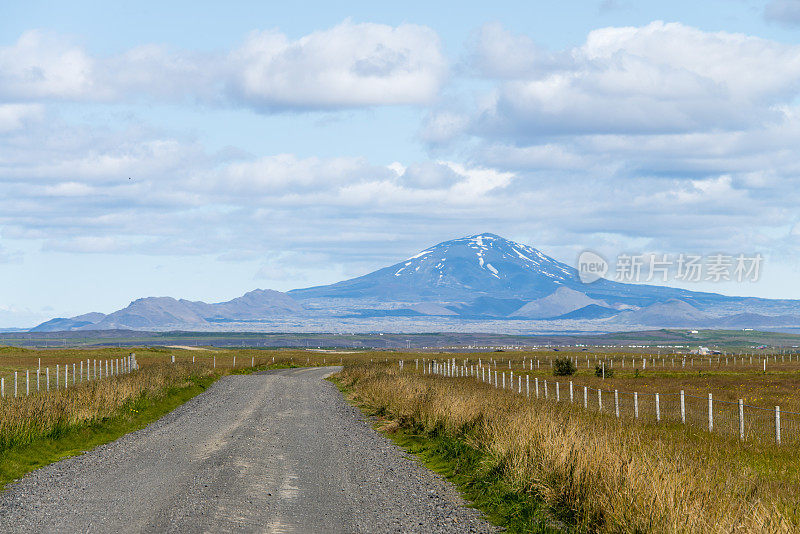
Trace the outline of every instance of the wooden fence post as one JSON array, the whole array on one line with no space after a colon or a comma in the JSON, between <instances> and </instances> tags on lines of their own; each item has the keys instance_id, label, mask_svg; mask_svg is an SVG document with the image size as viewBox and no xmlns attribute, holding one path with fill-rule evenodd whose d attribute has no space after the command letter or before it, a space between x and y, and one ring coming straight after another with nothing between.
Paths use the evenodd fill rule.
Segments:
<instances>
[{"instance_id":1,"label":"wooden fence post","mask_svg":"<svg viewBox=\"0 0 800 534\"><path fill-rule=\"evenodd\" d=\"M539 380L537 376L535 379L535 390L536 398L539 399Z\"/></svg>"},{"instance_id":2,"label":"wooden fence post","mask_svg":"<svg viewBox=\"0 0 800 534\"><path fill-rule=\"evenodd\" d=\"M618 390L615 389L614 392L615 412L617 418L621 417L620 416L619 405L619 401Z\"/></svg>"},{"instance_id":3,"label":"wooden fence post","mask_svg":"<svg viewBox=\"0 0 800 534\"><path fill-rule=\"evenodd\" d=\"M602 412L602 392L601 388L598 388L598 411Z\"/></svg>"},{"instance_id":4,"label":"wooden fence post","mask_svg":"<svg viewBox=\"0 0 800 534\"><path fill-rule=\"evenodd\" d=\"M584 386L584 393L583 397L584 403L584 409L587 409L588 411L588 387L586 386Z\"/></svg>"},{"instance_id":5,"label":"wooden fence post","mask_svg":"<svg viewBox=\"0 0 800 534\"><path fill-rule=\"evenodd\" d=\"M781 431L780 410L780 406L775 406L775 436L776 442L779 446L781 442Z\"/></svg>"},{"instance_id":6,"label":"wooden fence post","mask_svg":"<svg viewBox=\"0 0 800 534\"><path fill-rule=\"evenodd\" d=\"M638 392L634 392L634 411L635 419L639 419L639 411L638 396Z\"/></svg>"},{"instance_id":7,"label":"wooden fence post","mask_svg":"<svg viewBox=\"0 0 800 534\"><path fill-rule=\"evenodd\" d=\"M574 401L573 396L573 383L571 380L569 383L569 395L571 405Z\"/></svg>"}]
</instances>

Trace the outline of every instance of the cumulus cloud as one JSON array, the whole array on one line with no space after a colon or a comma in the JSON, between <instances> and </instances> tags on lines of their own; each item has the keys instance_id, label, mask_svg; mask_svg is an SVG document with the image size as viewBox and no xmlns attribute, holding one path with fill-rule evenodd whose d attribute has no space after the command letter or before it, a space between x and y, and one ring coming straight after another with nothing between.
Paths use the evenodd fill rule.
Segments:
<instances>
[{"instance_id":1,"label":"cumulus cloud","mask_svg":"<svg viewBox=\"0 0 800 534\"><path fill-rule=\"evenodd\" d=\"M499 23L487 23L474 33L468 45L468 63L478 75L494 78L513 78L526 77L537 74L542 75L552 70L557 69L564 58L559 58L554 54L539 46L527 35L515 35L509 32Z\"/></svg>"},{"instance_id":2,"label":"cumulus cloud","mask_svg":"<svg viewBox=\"0 0 800 534\"><path fill-rule=\"evenodd\" d=\"M478 66L485 76L504 79L471 120L474 130L517 138L550 134L591 133L659 133L741 128L781 119L780 104L790 101L800 89L800 46L783 44L751 36L722 32L710 33L677 23L654 22L643 27L612 27L591 31L582 46L555 54L542 53L528 41L495 26L484 28L479 45L480 54L493 58L491 70L480 66L490 62L479 61ZM540 67L541 57L551 58L547 68Z\"/></svg>"},{"instance_id":3,"label":"cumulus cloud","mask_svg":"<svg viewBox=\"0 0 800 534\"><path fill-rule=\"evenodd\" d=\"M428 27L408 24L396 26L346 21L336 26L292 40L277 30L252 32L239 47L217 53L204 53L173 49L160 45L146 44L109 57L94 56L81 46L58 34L36 30L24 32L15 43L0 48L0 101L13 102L60 100L96 102L138 101L143 100L166 101L196 100L207 104L248 106L260 110L322 110L400 104L425 104L435 98L447 75L447 66L437 34Z\"/></svg>"},{"instance_id":4,"label":"cumulus cloud","mask_svg":"<svg viewBox=\"0 0 800 534\"><path fill-rule=\"evenodd\" d=\"M22 128L26 122L40 120L43 115L44 107L37 104L0 104L0 134L5 133Z\"/></svg>"},{"instance_id":5,"label":"cumulus cloud","mask_svg":"<svg viewBox=\"0 0 800 534\"><path fill-rule=\"evenodd\" d=\"M315 32L293 42L278 31L255 32L230 56L236 66L232 89L242 101L259 108L332 108L371 105L428 103L436 96L446 74L446 62L441 52L437 34L428 27L406 24L396 27L369 23L357 24L347 21L329 30Z\"/></svg>"}]
</instances>

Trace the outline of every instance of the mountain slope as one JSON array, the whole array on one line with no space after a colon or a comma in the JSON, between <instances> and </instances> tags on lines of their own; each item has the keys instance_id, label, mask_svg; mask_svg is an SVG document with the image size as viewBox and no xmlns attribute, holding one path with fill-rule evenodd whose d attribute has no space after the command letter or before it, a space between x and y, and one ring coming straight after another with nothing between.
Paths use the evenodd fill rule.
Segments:
<instances>
[{"instance_id":1,"label":"mountain slope","mask_svg":"<svg viewBox=\"0 0 800 534\"><path fill-rule=\"evenodd\" d=\"M528 303L509 315L511 317L515 317L537 319L541 319L555 317L566 314L590 305L605 306L604 302L593 299L583 293L564 287L560 287L551 294L547 296Z\"/></svg>"},{"instance_id":2,"label":"mountain slope","mask_svg":"<svg viewBox=\"0 0 800 534\"><path fill-rule=\"evenodd\" d=\"M577 270L546 255L532 247L486 233L442 242L398 263L362 276L330 285L294 290L288 293L259 289L226 302L209 303L164 297L139 299L111 315L89 314L68 319L55 319L35 327L39 331L111 329L165 330L170 329L197 330L237 329L290 331L474 331L478 329L535 331L537 319L547 319L550 328L559 328L558 321L564 321L563 328L594 330L630 329L639 326L705 326L717 324L772 326L791 326L800 323L800 301L732 297L659 286L621 283L602 279L588 285L580 281Z\"/></svg>"},{"instance_id":3,"label":"mountain slope","mask_svg":"<svg viewBox=\"0 0 800 534\"><path fill-rule=\"evenodd\" d=\"M426 302L449 302L470 303L481 297L530 301L549 296L562 286L610 304L622 304L644 306L673 298L688 300L726 298L712 293L700 293L668 287L620 283L602 279L588 285L580 281L577 269L553 259L532 247L507 240L494 234L484 233L437 244L403 261L360 277L325 286L293 290L288 293L297 300L318 299L370 299L383 301Z\"/></svg>"},{"instance_id":4,"label":"mountain slope","mask_svg":"<svg viewBox=\"0 0 800 534\"><path fill-rule=\"evenodd\" d=\"M29 330L32 332L47 332L66 331L94 325L101 321L105 316L105 314L94 312L70 318L55 318L45 322Z\"/></svg>"},{"instance_id":5,"label":"mountain slope","mask_svg":"<svg viewBox=\"0 0 800 534\"><path fill-rule=\"evenodd\" d=\"M257 289L229 301L217 303L207 303L200 301L178 300L171 297L150 297L138 299L132 302L125 308L107 315L98 313L88 314L67 319L62 318L50 320L35 327L32 331L106 330L115 329L162 329L166 328L185 329L206 329L213 328L213 323L270 320L271 318L304 314L303 306L286 294L278 291Z\"/></svg>"},{"instance_id":6,"label":"mountain slope","mask_svg":"<svg viewBox=\"0 0 800 534\"><path fill-rule=\"evenodd\" d=\"M642 309L620 313L609 321L616 323L663 327L676 326L697 326L702 325L709 321L709 316L688 303L677 299L672 299L663 303L656 303Z\"/></svg>"}]
</instances>

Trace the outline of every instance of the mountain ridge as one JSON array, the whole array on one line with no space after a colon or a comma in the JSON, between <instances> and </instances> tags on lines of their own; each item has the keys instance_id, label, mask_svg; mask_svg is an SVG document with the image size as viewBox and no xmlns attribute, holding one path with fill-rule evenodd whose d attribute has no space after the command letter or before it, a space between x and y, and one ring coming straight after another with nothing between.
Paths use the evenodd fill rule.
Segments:
<instances>
[{"instance_id":1,"label":"mountain ridge","mask_svg":"<svg viewBox=\"0 0 800 534\"><path fill-rule=\"evenodd\" d=\"M438 328L499 328L499 324L515 324L514 328L535 331L544 321L557 328L627 329L635 326L714 325L715 321L746 325L750 322L762 327L774 321L782 326L800 323L800 301L735 297L662 286L624 283L603 279L588 284L581 281L577 269L552 258L533 247L508 240L489 232L438 243L404 260L361 276L324 286L295 289L285 293L261 288L224 302L210 303L165 297L148 297L132 301L127 307L106 315L100 313L48 320L30 331L130 329L187 329L210 330L236 327L273 329L306 327L334 331L343 328L367 330L418 329L433 325Z\"/></svg>"}]
</instances>

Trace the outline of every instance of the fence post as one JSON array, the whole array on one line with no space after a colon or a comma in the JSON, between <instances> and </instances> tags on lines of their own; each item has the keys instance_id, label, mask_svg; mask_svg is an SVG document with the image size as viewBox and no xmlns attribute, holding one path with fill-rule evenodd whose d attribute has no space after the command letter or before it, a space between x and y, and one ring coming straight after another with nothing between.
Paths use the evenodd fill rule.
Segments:
<instances>
[{"instance_id":1,"label":"fence post","mask_svg":"<svg viewBox=\"0 0 800 534\"><path fill-rule=\"evenodd\" d=\"M216 356L214 356L213 359L213 367L215 370L216 366Z\"/></svg>"},{"instance_id":2,"label":"fence post","mask_svg":"<svg viewBox=\"0 0 800 534\"><path fill-rule=\"evenodd\" d=\"M619 403L618 390L615 389L614 392L615 412L617 418L619 418L620 414L619 409Z\"/></svg>"},{"instance_id":3,"label":"fence post","mask_svg":"<svg viewBox=\"0 0 800 534\"><path fill-rule=\"evenodd\" d=\"M638 396L638 392L634 392L634 407L635 419L639 419L639 411Z\"/></svg>"},{"instance_id":4,"label":"fence post","mask_svg":"<svg viewBox=\"0 0 800 534\"><path fill-rule=\"evenodd\" d=\"M50 380L49 371L49 367L47 367L46 370L46 391L49 391L50 387Z\"/></svg>"},{"instance_id":5,"label":"fence post","mask_svg":"<svg viewBox=\"0 0 800 534\"><path fill-rule=\"evenodd\" d=\"M656 418L657 422L660 422L660 398L659 393L655 393L655 402Z\"/></svg>"},{"instance_id":6,"label":"fence post","mask_svg":"<svg viewBox=\"0 0 800 534\"><path fill-rule=\"evenodd\" d=\"M64 389L66 389L68 388L69 380L68 370L69 368L68 364L65 364L64 369L64 378L65 384Z\"/></svg>"},{"instance_id":7,"label":"fence post","mask_svg":"<svg viewBox=\"0 0 800 534\"><path fill-rule=\"evenodd\" d=\"M781 433L780 410L780 406L775 406L775 434L776 442L779 446L781 442Z\"/></svg>"},{"instance_id":8,"label":"fence post","mask_svg":"<svg viewBox=\"0 0 800 534\"><path fill-rule=\"evenodd\" d=\"M40 390L40 368L37 368L36 373L36 384L37 386L36 388L37 394Z\"/></svg>"},{"instance_id":9,"label":"fence post","mask_svg":"<svg viewBox=\"0 0 800 534\"><path fill-rule=\"evenodd\" d=\"M237 367L236 366L236 357L234 354L233 359L233 368Z\"/></svg>"},{"instance_id":10,"label":"fence post","mask_svg":"<svg viewBox=\"0 0 800 534\"><path fill-rule=\"evenodd\" d=\"M518 394L521 394L522 390L522 381L521 376L518 376Z\"/></svg>"},{"instance_id":11,"label":"fence post","mask_svg":"<svg viewBox=\"0 0 800 534\"><path fill-rule=\"evenodd\" d=\"M73 385L76 384L76 364L74 363L71 365L73 366L73 370L72 377Z\"/></svg>"},{"instance_id":12,"label":"fence post","mask_svg":"<svg viewBox=\"0 0 800 534\"><path fill-rule=\"evenodd\" d=\"M14 374L14 397L16 398L18 395L18 371L15 371Z\"/></svg>"},{"instance_id":13,"label":"fence post","mask_svg":"<svg viewBox=\"0 0 800 534\"><path fill-rule=\"evenodd\" d=\"M530 387L529 375L526 375L526 394L527 398L530 398Z\"/></svg>"},{"instance_id":14,"label":"fence post","mask_svg":"<svg viewBox=\"0 0 800 534\"><path fill-rule=\"evenodd\" d=\"M545 400L548 400L549 396L548 393L548 389L547 380L544 380L544 394Z\"/></svg>"},{"instance_id":15,"label":"fence post","mask_svg":"<svg viewBox=\"0 0 800 534\"><path fill-rule=\"evenodd\" d=\"M502 374L502 387L505 391L506 387L506 374L504 371Z\"/></svg>"},{"instance_id":16,"label":"fence post","mask_svg":"<svg viewBox=\"0 0 800 534\"><path fill-rule=\"evenodd\" d=\"M686 423L686 419L685 414L686 416L685 407L685 395L684 390L680 390L680 403L681 421L684 425Z\"/></svg>"},{"instance_id":17,"label":"fence post","mask_svg":"<svg viewBox=\"0 0 800 534\"><path fill-rule=\"evenodd\" d=\"M602 391L599 387L598 390L598 411L602 412Z\"/></svg>"},{"instance_id":18,"label":"fence post","mask_svg":"<svg viewBox=\"0 0 800 534\"><path fill-rule=\"evenodd\" d=\"M0 378L0 397L5 397L5 390L4 392L5 386L5 380L4 378Z\"/></svg>"},{"instance_id":19,"label":"fence post","mask_svg":"<svg viewBox=\"0 0 800 534\"><path fill-rule=\"evenodd\" d=\"M709 432L713 431L713 400L712 393L708 393L708 428Z\"/></svg>"},{"instance_id":20,"label":"fence post","mask_svg":"<svg viewBox=\"0 0 800 534\"><path fill-rule=\"evenodd\" d=\"M741 441L744 441L745 437L744 418L743 399L738 399L739 425L739 436Z\"/></svg>"},{"instance_id":21,"label":"fence post","mask_svg":"<svg viewBox=\"0 0 800 534\"><path fill-rule=\"evenodd\" d=\"M586 386L584 386L584 409L587 409L588 411L588 387Z\"/></svg>"},{"instance_id":22,"label":"fence post","mask_svg":"<svg viewBox=\"0 0 800 534\"><path fill-rule=\"evenodd\" d=\"M56 389L59 389L60 385L60 366L58 363L56 366Z\"/></svg>"},{"instance_id":23,"label":"fence post","mask_svg":"<svg viewBox=\"0 0 800 534\"><path fill-rule=\"evenodd\" d=\"M573 383L571 380L569 383L569 393L570 401L571 405L574 401L573 400Z\"/></svg>"},{"instance_id":24,"label":"fence post","mask_svg":"<svg viewBox=\"0 0 800 534\"><path fill-rule=\"evenodd\" d=\"M26 397L30 395L30 378L29 374L30 374L28 369L26 369Z\"/></svg>"},{"instance_id":25,"label":"fence post","mask_svg":"<svg viewBox=\"0 0 800 534\"><path fill-rule=\"evenodd\" d=\"M536 398L539 399L539 380L537 376L535 379L535 388Z\"/></svg>"},{"instance_id":26,"label":"fence post","mask_svg":"<svg viewBox=\"0 0 800 534\"><path fill-rule=\"evenodd\" d=\"M560 402L560 386L559 382L556 382L556 402Z\"/></svg>"}]
</instances>

